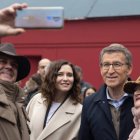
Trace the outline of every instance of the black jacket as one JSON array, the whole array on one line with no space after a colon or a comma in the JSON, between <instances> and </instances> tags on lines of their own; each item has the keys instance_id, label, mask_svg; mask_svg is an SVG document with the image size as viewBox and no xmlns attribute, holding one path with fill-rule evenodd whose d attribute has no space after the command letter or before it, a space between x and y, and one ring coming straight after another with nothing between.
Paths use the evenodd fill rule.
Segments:
<instances>
[{"instance_id":1,"label":"black jacket","mask_svg":"<svg viewBox=\"0 0 140 140\"><path fill-rule=\"evenodd\" d=\"M98 92L86 98L84 102L83 107L82 117L80 131L79 136L79 140L117 140L117 137L115 129L112 121L112 117L109 105L107 101L106 92L106 86L104 85ZM133 97L131 96L129 96L124 102L121 107L120 122L120 131L119 140L127 140L130 133L134 127L133 118L133 116L131 112L131 108L133 107Z\"/></svg>"}]
</instances>

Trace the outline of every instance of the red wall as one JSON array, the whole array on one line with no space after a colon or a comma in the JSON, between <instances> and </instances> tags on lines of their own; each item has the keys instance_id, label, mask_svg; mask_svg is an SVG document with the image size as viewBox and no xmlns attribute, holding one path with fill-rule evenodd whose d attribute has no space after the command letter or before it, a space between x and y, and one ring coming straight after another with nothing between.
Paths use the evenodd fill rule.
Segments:
<instances>
[{"instance_id":1,"label":"red wall","mask_svg":"<svg viewBox=\"0 0 140 140\"><path fill-rule=\"evenodd\" d=\"M102 80L99 69L98 62L99 53L101 49L111 43L122 43L132 51L134 64L134 69L132 74L132 78L135 79L139 76L140 72L139 62L140 44L140 18L123 18L121 19L106 19L94 20L92 19L86 20L66 21L63 29L57 30L56 29L52 30L29 30L25 33L21 35L15 37L11 37L3 38L2 42L11 42L15 44L19 54L23 54L29 57L32 64L32 67L30 75L35 72L37 68L37 64L38 60L42 57L46 57L52 60L59 59L65 59L69 60L83 68L84 75L84 79L93 84L97 88L102 84Z\"/></svg>"}]
</instances>

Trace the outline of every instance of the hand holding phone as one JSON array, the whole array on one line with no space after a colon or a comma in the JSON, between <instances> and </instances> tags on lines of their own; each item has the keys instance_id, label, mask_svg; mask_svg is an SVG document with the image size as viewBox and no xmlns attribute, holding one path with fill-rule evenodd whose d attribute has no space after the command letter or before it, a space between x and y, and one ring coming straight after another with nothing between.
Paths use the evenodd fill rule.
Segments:
<instances>
[{"instance_id":1,"label":"hand holding phone","mask_svg":"<svg viewBox=\"0 0 140 140\"><path fill-rule=\"evenodd\" d=\"M22 10L18 10L17 12L17 15L15 21L15 26L19 28L19 27L22 28L33 29L31 28L41 29L45 28L49 29L53 29L62 28L64 25L64 8L62 7L29 7Z\"/></svg>"}]
</instances>

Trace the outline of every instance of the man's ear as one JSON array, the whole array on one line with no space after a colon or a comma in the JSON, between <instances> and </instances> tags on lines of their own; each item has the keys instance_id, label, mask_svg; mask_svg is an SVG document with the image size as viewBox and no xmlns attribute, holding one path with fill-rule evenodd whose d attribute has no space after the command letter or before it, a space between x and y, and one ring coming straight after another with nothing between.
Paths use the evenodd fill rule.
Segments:
<instances>
[{"instance_id":1,"label":"man's ear","mask_svg":"<svg viewBox=\"0 0 140 140\"><path fill-rule=\"evenodd\" d=\"M133 65L131 64L132 65L128 66L128 72L127 70L128 78L131 74L133 69Z\"/></svg>"}]
</instances>

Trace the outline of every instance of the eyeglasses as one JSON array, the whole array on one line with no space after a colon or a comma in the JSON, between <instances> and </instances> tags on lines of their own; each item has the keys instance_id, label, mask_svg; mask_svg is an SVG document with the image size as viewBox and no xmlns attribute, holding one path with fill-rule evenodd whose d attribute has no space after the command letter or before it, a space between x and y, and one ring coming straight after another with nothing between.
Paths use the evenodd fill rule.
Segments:
<instances>
[{"instance_id":1,"label":"eyeglasses","mask_svg":"<svg viewBox=\"0 0 140 140\"><path fill-rule=\"evenodd\" d=\"M107 63L101 63L101 68L102 66L103 70L109 70L109 69L111 65L114 69L115 70L120 70L121 69L123 65L129 65L125 63L115 62L111 64L106 62Z\"/></svg>"}]
</instances>

